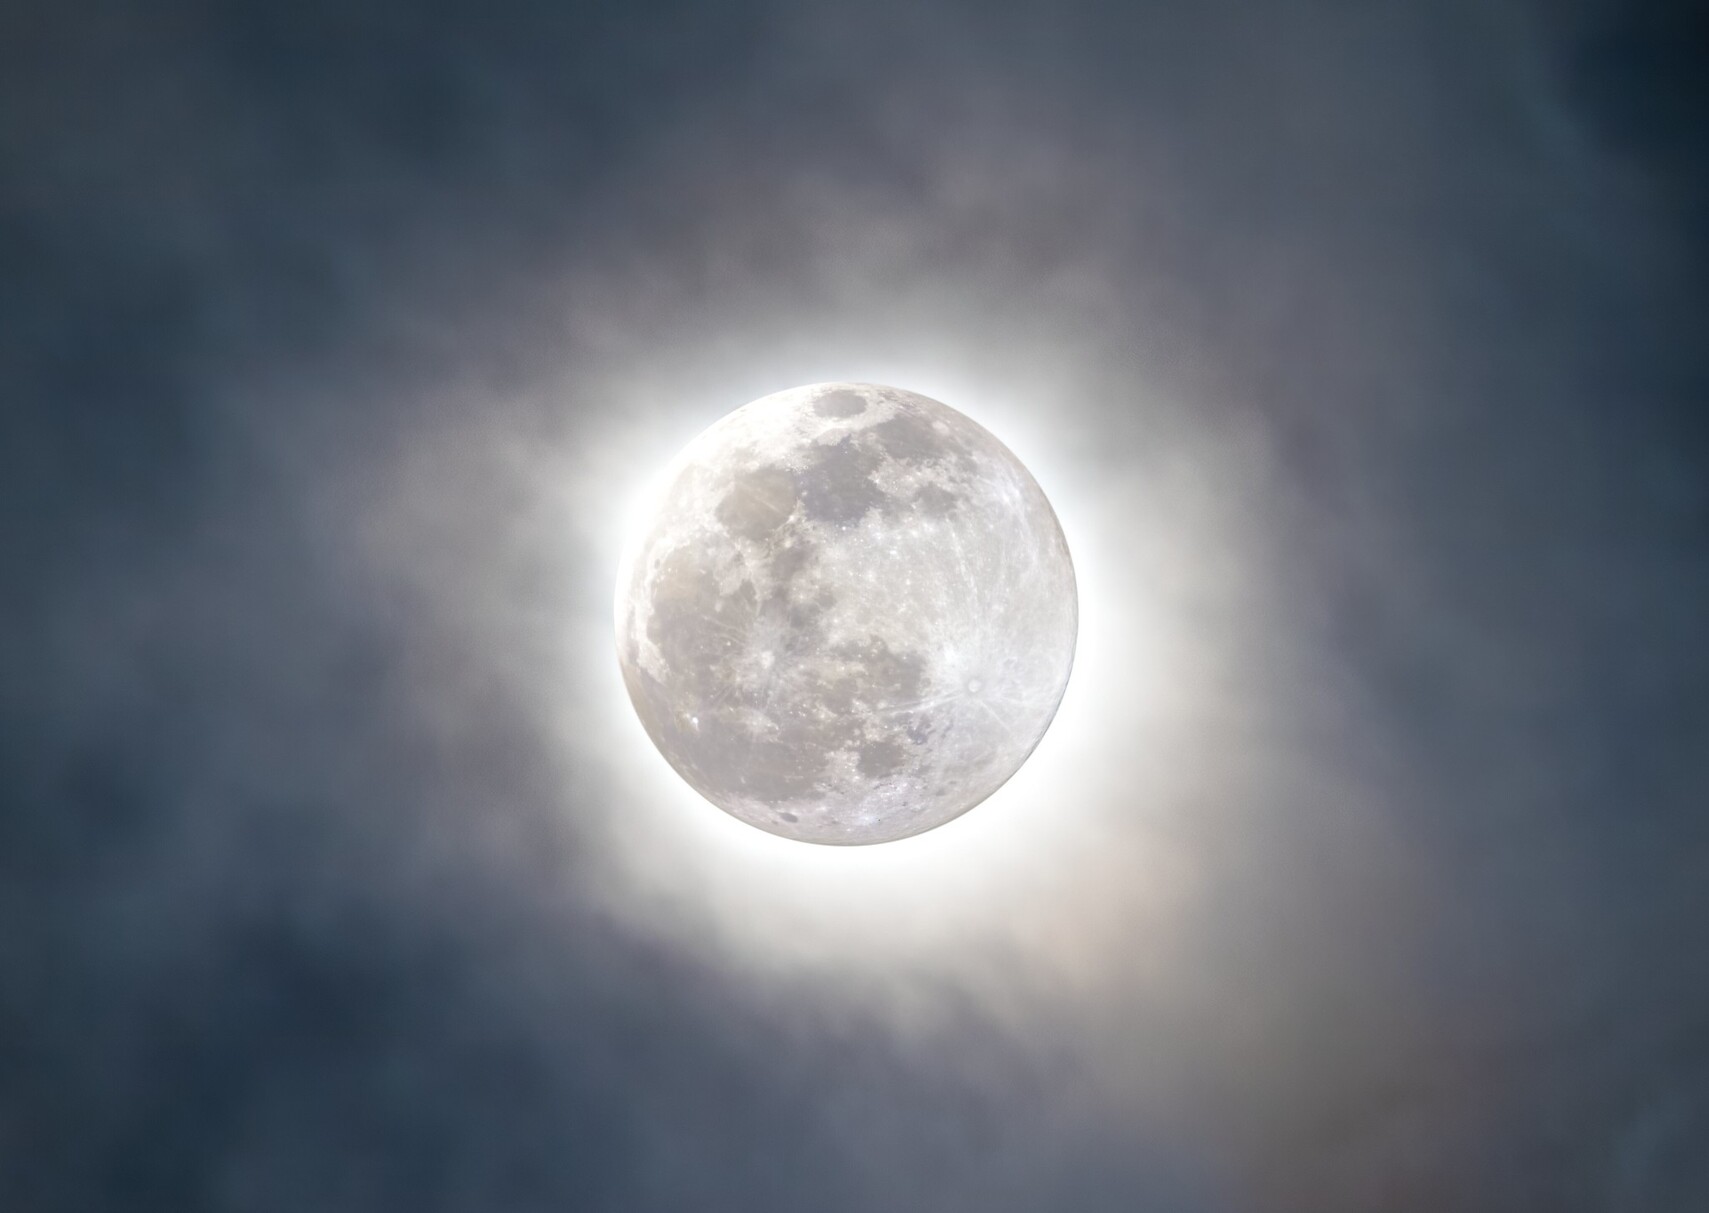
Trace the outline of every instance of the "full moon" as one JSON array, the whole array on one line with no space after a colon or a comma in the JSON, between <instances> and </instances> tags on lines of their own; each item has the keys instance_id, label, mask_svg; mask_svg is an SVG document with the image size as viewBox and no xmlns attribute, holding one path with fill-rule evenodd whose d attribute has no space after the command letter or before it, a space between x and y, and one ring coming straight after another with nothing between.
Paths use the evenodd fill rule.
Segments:
<instances>
[{"instance_id":1,"label":"full moon","mask_svg":"<svg viewBox=\"0 0 1709 1213\"><path fill-rule=\"evenodd\" d=\"M759 829L806 842L851 845L890 842L940 826L986 799L1016 772L1044 736L1069 680L1077 628L1075 576L1064 535L1043 492L1019 460L987 430L943 403L906 390L863 382L796 387L754 401L715 423L679 456L624 558L616 589L616 639L622 675L642 724L668 763L711 803Z\"/></svg>"}]
</instances>

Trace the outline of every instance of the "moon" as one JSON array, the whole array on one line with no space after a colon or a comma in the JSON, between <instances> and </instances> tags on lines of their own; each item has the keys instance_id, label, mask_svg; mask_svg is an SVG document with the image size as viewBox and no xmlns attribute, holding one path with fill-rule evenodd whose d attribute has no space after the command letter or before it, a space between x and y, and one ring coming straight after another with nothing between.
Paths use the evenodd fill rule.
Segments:
<instances>
[{"instance_id":1,"label":"moon","mask_svg":"<svg viewBox=\"0 0 1709 1213\"><path fill-rule=\"evenodd\" d=\"M893 841L938 827L988 798L1024 764L1047 730L1066 688L1073 660L1078 608L1073 564L1061 527L1042 490L1018 459L991 433L949 406L914 392L870 383L821 383L781 391L737 409L696 438L667 470L664 488L623 558L616 589L616 639L622 676L640 721L666 761L701 795L736 818L774 834L811 843L854 845Z\"/></svg>"}]
</instances>

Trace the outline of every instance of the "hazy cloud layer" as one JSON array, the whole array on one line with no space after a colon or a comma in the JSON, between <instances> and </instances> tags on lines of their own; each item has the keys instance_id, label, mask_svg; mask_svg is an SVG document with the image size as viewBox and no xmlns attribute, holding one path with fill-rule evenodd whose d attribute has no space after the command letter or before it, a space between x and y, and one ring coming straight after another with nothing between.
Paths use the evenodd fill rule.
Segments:
<instances>
[{"instance_id":1,"label":"hazy cloud layer","mask_svg":"<svg viewBox=\"0 0 1709 1213\"><path fill-rule=\"evenodd\" d=\"M0 1209L37 1211L686 1209L1677 1210L1709 1201L1709 550L1704 165L1699 20L1661 5L1080 4L560 5L23 6L0 19L0 602ZM679 787L628 712L609 647L611 581L624 517L643 478L703 426L757 394L818 379L888 379L963 407L1023 455L1059 509L1082 580L1080 663L1056 727L1011 787L965 819L887 854L840 855L752 837Z\"/></svg>"}]
</instances>

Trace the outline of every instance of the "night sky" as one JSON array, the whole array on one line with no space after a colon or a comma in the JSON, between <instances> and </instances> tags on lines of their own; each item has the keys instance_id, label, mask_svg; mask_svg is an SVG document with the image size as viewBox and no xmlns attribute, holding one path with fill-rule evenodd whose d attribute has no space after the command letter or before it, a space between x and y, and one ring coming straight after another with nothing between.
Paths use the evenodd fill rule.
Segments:
<instances>
[{"instance_id":1,"label":"night sky","mask_svg":"<svg viewBox=\"0 0 1709 1213\"><path fill-rule=\"evenodd\" d=\"M1217 1213L1709 1209L1709 137L1709 25L1696 8L1609 0L928 2L103 4L14 0L0 7L0 1200L3 1213L530 1213L549 1210ZM1045 744L998 797L937 832L887 847L836 851L770 838L697 800L649 745L622 691L611 640L612 578L638 487L700 429L756 395L822 379L893 382L963 409L1015 449L1056 505L1079 571L1082 623L1075 678Z\"/></svg>"}]
</instances>

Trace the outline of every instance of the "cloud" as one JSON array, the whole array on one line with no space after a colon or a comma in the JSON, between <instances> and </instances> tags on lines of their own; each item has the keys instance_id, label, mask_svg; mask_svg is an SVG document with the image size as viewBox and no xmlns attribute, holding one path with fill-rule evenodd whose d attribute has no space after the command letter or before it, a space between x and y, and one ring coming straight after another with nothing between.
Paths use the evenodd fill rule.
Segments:
<instances>
[{"instance_id":1,"label":"cloud","mask_svg":"<svg viewBox=\"0 0 1709 1213\"><path fill-rule=\"evenodd\" d=\"M246 15L181 8L144 22L92 7L19 17L0 85L3 164L0 489L8 522L0 884L0 1205L52 1209L1236 1208L1680 1207L1702 1190L1704 969L1689 933L1704 912L1703 442L1695 420L1701 202L1663 15L1298 10L943 5L705 11L513 6L482 20L443 5ZM1081 576L1083 629L1077 675L1045 746L1000 796L944 830L870 853L808 853L725 820L671 778L630 717L609 651L611 578L626 504L649 472L714 418L764 391L829 377L895 381L963 407L1019 451L1059 508Z\"/></svg>"}]
</instances>

